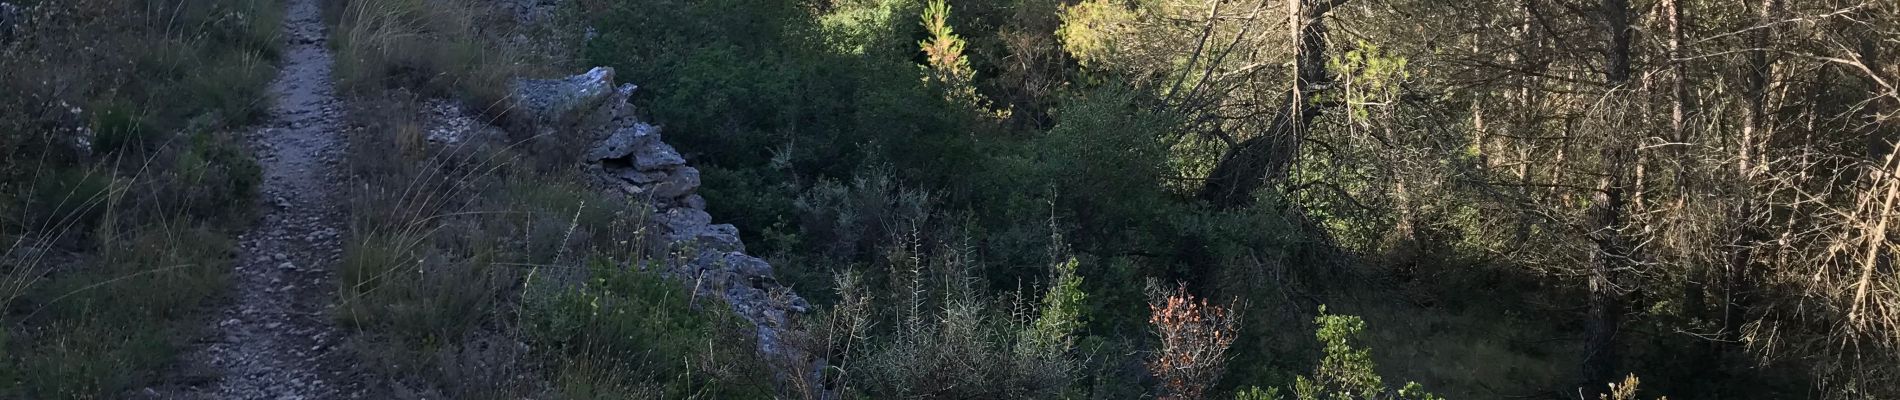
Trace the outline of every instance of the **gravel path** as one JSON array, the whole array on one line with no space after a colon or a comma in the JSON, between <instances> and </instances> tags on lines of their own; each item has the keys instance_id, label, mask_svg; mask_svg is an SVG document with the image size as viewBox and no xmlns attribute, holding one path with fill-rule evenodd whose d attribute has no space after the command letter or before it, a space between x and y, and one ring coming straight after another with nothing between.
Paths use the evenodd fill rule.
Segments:
<instances>
[{"instance_id":1,"label":"gravel path","mask_svg":"<svg viewBox=\"0 0 1900 400\"><path fill-rule=\"evenodd\" d=\"M212 320L211 332L182 355L179 367L165 378L165 385L144 390L138 398L307 399L364 398L363 389L371 379L358 373L349 354L338 345L347 336L328 317L336 298L332 271L341 253L341 213L331 198L338 192L338 170L345 146L342 134L344 109L333 93L330 56L317 0L289 0L285 31L284 64L272 88L276 98L269 122L251 133L250 141L265 178L260 191L262 217L240 239L241 250L233 274L233 301Z\"/></svg>"}]
</instances>

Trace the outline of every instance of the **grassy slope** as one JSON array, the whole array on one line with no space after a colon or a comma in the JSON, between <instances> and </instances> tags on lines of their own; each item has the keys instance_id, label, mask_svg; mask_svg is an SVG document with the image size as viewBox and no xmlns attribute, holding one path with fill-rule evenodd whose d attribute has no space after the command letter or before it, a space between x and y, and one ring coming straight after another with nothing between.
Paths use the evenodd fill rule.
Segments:
<instances>
[{"instance_id":1,"label":"grassy slope","mask_svg":"<svg viewBox=\"0 0 1900 400\"><path fill-rule=\"evenodd\" d=\"M0 398L110 398L148 382L169 363L184 338L194 335L205 303L223 294L236 233L249 218L251 192L258 179L257 167L240 145L240 128L258 118L269 105L267 89L278 49L281 9L278 1L157 1L93 0L23 2L29 19L0 50L0 70L9 71L0 85L1 152L7 161L0 169L0 236L8 245L0 266L4 329L0 329ZM93 134L91 155L77 153L61 141L82 130Z\"/></svg>"},{"instance_id":2,"label":"grassy slope","mask_svg":"<svg viewBox=\"0 0 1900 400\"><path fill-rule=\"evenodd\" d=\"M358 182L347 200L353 221L343 263L341 321L359 332L355 350L370 365L384 366L421 392L454 398L635 398L666 397L750 398L762 395L767 379L752 358L749 328L705 297L693 302L680 285L634 269L638 263L651 261L642 207L600 194L582 184L567 155L584 144L571 141L574 135L482 137L447 147L423 141L432 99L446 98L477 114L478 126L506 117L506 79L524 75L556 75L563 64L544 47L551 33L517 25L514 18L473 2L450 0L340 0L329 2L328 14L336 27L339 84L351 97L353 120L365 128L351 134L350 172ZM543 44L511 42L518 32Z\"/></svg>"}]
</instances>

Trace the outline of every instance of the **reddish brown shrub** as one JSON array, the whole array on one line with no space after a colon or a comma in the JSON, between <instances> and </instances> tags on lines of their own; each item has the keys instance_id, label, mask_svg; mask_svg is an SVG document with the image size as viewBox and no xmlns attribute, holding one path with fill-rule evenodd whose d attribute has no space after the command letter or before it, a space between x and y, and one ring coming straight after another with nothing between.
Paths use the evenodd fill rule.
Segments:
<instances>
[{"instance_id":1,"label":"reddish brown shrub","mask_svg":"<svg viewBox=\"0 0 1900 400\"><path fill-rule=\"evenodd\" d=\"M1198 299L1188 293L1183 285L1151 305L1151 324L1160 338L1160 346L1148 362L1149 371L1162 382L1161 399L1203 399L1206 392L1222 374L1227 359L1225 352L1239 334L1240 323L1237 315L1232 314L1229 309L1210 304L1204 299Z\"/></svg>"}]
</instances>

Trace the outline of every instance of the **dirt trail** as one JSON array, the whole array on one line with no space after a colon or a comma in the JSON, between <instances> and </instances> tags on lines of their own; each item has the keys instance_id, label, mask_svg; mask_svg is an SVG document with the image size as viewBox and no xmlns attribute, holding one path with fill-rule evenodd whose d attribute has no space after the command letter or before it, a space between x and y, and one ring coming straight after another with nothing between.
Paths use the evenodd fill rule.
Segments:
<instances>
[{"instance_id":1,"label":"dirt trail","mask_svg":"<svg viewBox=\"0 0 1900 400\"><path fill-rule=\"evenodd\" d=\"M318 0L289 0L285 29L286 44L280 74L271 87L276 97L269 122L251 133L250 143L262 170L261 217L240 239L241 247L233 274L233 301L212 320L209 333L183 355L178 368L163 379L167 384L142 391L144 398L289 399L361 398L369 377L357 375L350 356L338 346L346 336L327 316L336 298L332 271L341 253L341 213L332 198L338 193L338 169L344 152L342 103L334 96L329 52Z\"/></svg>"}]
</instances>

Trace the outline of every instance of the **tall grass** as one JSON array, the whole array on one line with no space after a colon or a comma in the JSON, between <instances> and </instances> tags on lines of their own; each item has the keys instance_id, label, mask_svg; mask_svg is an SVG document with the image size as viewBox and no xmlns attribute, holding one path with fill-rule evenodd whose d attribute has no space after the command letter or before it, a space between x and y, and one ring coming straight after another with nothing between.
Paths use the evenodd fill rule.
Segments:
<instances>
[{"instance_id":1,"label":"tall grass","mask_svg":"<svg viewBox=\"0 0 1900 400\"><path fill-rule=\"evenodd\" d=\"M508 372L540 365L546 369L534 372L564 398L616 398L644 393L674 395L765 392L757 386L769 382L753 362L732 361L751 358L750 327L708 300L691 301L680 286L638 266L661 261L648 250L659 247L644 218L652 211L626 200L609 197L579 182L580 175L519 167L527 149L489 136L453 145L426 145L423 158L392 162L374 157L379 152L392 152L411 122L360 109L355 113L369 128L352 135L352 169L359 182L349 194L350 236L340 268L338 320L360 332L355 348L367 365L388 366L387 374L421 380L427 392L455 398L514 398L540 391L542 383ZM531 343L529 351L498 355L481 367L464 361L482 342ZM392 105L379 109L404 109L410 106ZM380 99L401 103L401 96Z\"/></svg>"},{"instance_id":2,"label":"tall grass","mask_svg":"<svg viewBox=\"0 0 1900 400\"><path fill-rule=\"evenodd\" d=\"M474 135L453 145L425 141L437 97L453 99L492 126L507 115L507 80L548 66L499 38L523 30L468 1L340 0L328 3L335 34L338 85L353 98L352 118L365 128L350 135L350 233L339 275L339 321L359 331L356 350L368 365L391 366L386 372L417 383L425 393L454 398L516 398L527 396L574 398L617 398L663 396L759 397L768 381L751 358L750 327L706 300L695 301L677 284L635 267L653 262L659 243L646 233L648 208L608 196L583 183L572 166L579 161L541 153L584 146L567 136L536 136L517 141L500 134ZM527 352L508 350L478 354L484 343L530 343Z\"/></svg>"},{"instance_id":3,"label":"tall grass","mask_svg":"<svg viewBox=\"0 0 1900 400\"><path fill-rule=\"evenodd\" d=\"M513 35L512 17L498 14L467 0L335 0L327 4L337 27L334 42L337 52L335 72L339 86L352 93L367 94L390 88L409 88L433 96L451 97L462 101L465 106L491 116L503 116L509 109L507 80L538 69L527 53L496 44L496 38Z\"/></svg>"},{"instance_id":4,"label":"tall grass","mask_svg":"<svg viewBox=\"0 0 1900 400\"><path fill-rule=\"evenodd\" d=\"M0 387L0 398L113 398L150 381L170 362L183 338L195 335L204 305L224 293L235 233L248 216L259 171L231 130L257 120L270 103L266 90L275 70L283 10L279 1L80 0L34 3L25 9L25 23L0 45L0 122L0 238L6 242L0 266Z\"/></svg>"}]
</instances>

